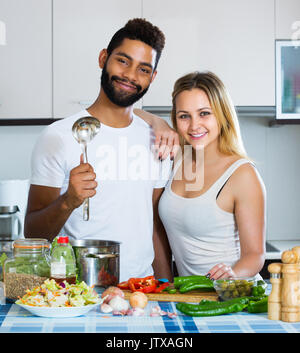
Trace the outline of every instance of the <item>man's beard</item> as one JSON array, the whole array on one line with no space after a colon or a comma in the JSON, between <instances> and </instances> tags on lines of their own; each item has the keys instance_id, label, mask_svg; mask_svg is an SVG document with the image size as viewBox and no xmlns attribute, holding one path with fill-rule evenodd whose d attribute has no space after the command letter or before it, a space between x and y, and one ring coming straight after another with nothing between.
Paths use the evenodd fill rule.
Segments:
<instances>
[{"instance_id":1,"label":"man's beard","mask_svg":"<svg viewBox=\"0 0 300 353\"><path fill-rule=\"evenodd\" d=\"M104 91L111 102L118 106L123 107L127 107L132 105L144 96L144 95L148 90L150 85L143 90L141 86L134 83L128 80L126 80L114 75L110 78L108 73L106 69L106 64L105 64L102 71L101 80L101 85ZM119 80L117 81L128 83L136 87L136 93L121 92L117 91L113 85L113 80Z\"/></svg>"}]
</instances>

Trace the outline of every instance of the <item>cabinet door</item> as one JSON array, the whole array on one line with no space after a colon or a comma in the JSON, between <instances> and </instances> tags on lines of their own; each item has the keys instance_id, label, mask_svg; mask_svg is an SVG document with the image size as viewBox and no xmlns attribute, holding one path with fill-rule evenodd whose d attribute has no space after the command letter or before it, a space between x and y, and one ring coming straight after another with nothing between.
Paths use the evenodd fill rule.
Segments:
<instances>
[{"instance_id":1,"label":"cabinet door","mask_svg":"<svg viewBox=\"0 0 300 353\"><path fill-rule=\"evenodd\" d=\"M158 67L158 74L149 91L142 101L145 106L162 105L171 105L171 94L175 80L185 74L195 70L209 70L215 72L224 82L232 96L235 105L247 106L274 105L275 101L274 72L274 5L273 0L253 0L249 1L233 0L222 1L218 0L191 0L187 1L177 0L143 0L143 12L144 16L162 29L166 36L166 45Z\"/></svg>"},{"instance_id":2,"label":"cabinet door","mask_svg":"<svg viewBox=\"0 0 300 353\"><path fill-rule=\"evenodd\" d=\"M289 39L300 40L300 0L276 0L275 6L276 24L276 39Z\"/></svg>"},{"instance_id":3,"label":"cabinet door","mask_svg":"<svg viewBox=\"0 0 300 353\"><path fill-rule=\"evenodd\" d=\"M53 54L54 66L54 118L62 118L74 113L85 108L95 100L99 92L100 84L101 71L98 64L98 57L101 50L106 47L114 33L120 28L124 26L129 19L137 17L141 17L141 0L132 0L128 1L120 0L111 0L106 2L97 0L53 0L53 35L53 46L54 50Z\"/></svg>"},{"instance_id":4,"label":"cabinet door","mask_svg":"<svg viewBox=\"0 0 300 353\"><path fill-rule=\"evenodd\" d=\"M0 118L6 119L15 118L52 118L52 93L51 28L51 0L28 0L24 1L16 0L0 0L0 19L4 24L6 31L6 41L5 45L0 45Z\"/></svg>"}]
</instances>

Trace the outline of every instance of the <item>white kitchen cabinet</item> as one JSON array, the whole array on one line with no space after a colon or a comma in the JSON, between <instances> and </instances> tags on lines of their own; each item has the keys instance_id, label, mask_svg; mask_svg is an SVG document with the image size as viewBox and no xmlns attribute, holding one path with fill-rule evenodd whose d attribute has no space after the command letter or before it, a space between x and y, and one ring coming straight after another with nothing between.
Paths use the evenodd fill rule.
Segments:
<instances>
[{"instance_id":1,"label":"white kitchen cabinet","mask_svg":"<svg viewBox=\"0 0 300 353\"><path fill-rule=\"evenodd\" d=\"M275 0L275 7L276 39L285 39L300 40L300 0Z\"/></svg>"},{"instance_id":2,"label":"white kitchen cabinet","mask_svg":"<svg viewBox=\"0 0 300 353\"><path fill-rule=\"evenodd\" d=\"M98 94L100 87L100 83L101 71L98 65L98 57L101 49L106 48L113 34L120 28L124 26L129 19L137 17L141 17L141 0L132 0L128 1L120 0L101 1L97 0L53 0L53 73L54 95L53 100L54 118L63 118L80 110L85 108L94 101Z\"/></svg>"},{"instance_id":3,"label":"white kitchen cabinet","mask_svg":"<svg viewBox=\"0 0 300 353\"><path fill-rule=\"evenodd\" d=\"M0 45L0 119L43 118L52 118L52 81L51 14L51 0L28 0L24 1L16 0L0 0L0 21L5 28L6 36L6 41L5 45Z\"/></svg>"},{"instance_id":4,"label":"white kitchen cabinet","mask_svg":"<svg viewBox=\"0 0 300 353\"><path fill-rule=\"evenodd\" d=\"M209 70L214 72L222 79L229 90L235 105L246 106L270 106L275 104L274 20L274 0L253 0L249 1L233 0L222 1L218 0L186 0L143 0L143 16L162 29L166 37L166 45L158 67L158 74L149 91L143 99L143 106L171 106L171 94L175 80L185 74L195 70Z\"/></svg>"}]
</instances>

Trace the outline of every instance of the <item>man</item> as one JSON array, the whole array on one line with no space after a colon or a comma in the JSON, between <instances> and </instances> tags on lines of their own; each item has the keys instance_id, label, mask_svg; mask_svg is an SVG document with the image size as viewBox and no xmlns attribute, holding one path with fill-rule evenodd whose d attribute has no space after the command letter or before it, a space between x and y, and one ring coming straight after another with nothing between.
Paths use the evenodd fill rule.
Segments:
<instances>
[{"instance_id":1,"label":"man","mask_svg":"<svg viewBox=\"0 0 300 353\"><path fill-rule=\"evenodd\" d=\"M164 46L164 35L159 29L143 19L133 19L115 33L107 48L101 51L99 57L99 65L102 70L100 92L96 100L88 109L54 123L47 127L37 141L32 157L32 173L25 224L25 237L42 237L51 240L59 234L63 234L75 239L91 239L112 240L121 242L120 251L120 281L126 280L130 277L143 277L154 273L157 278L165 277L171 279L170 252L165 232L158 216L158 202L167 180L160 180L157 171L168 173L170 166L169 159L161 162L154 158L151 148L153 141L152 129L140 118L133 114L133 104L144 95L155 78L157 65ZM101 123L100 131L88 146L89 163L84 163L79 146L72 135L72 124L81 117L90 115L98 119ZM82 205L85 198L90 198L90 221L83 221ZM162 168L156 168L160 163Z\"/></svg>"}]
</instances>

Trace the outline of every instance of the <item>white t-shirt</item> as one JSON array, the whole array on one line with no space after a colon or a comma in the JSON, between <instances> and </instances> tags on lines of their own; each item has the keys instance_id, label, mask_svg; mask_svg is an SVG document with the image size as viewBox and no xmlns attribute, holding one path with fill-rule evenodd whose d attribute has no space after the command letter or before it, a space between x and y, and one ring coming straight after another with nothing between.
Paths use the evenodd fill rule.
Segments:
<instances>
[{"instance_id":1,"label":"white t-shirt","mask_svg":"<svg viewBox=\"0 0 300 353\"><path fill-rule=\"evenodd\" d=\"M154 256L152 237L153 233L153 217L152 196L154 188L163 188L167 183L171 170L171 164L170 159L160 162L156 159L152 150L154 136L151 127L138 117L134 116L130 126L123 128L113 128L102 124L99 132L87 146L88 161L94 168L98 185L96 195L90 199L90 221L83 221L83 210L81 206L74 210L59 233L75 239L89 239L110 240L120 242L120 281L127 280L131 277L142 277L153 274L152 264ZM72 134L72 127L74 122L81 117L91 115L84 109L76 114L47 126L38 139L33 151L31 165L32 170L31 184L61 188L62 195L68 188L70 170L79 165L81 151L80 146Z\"/></svg>"}]
</instances>

